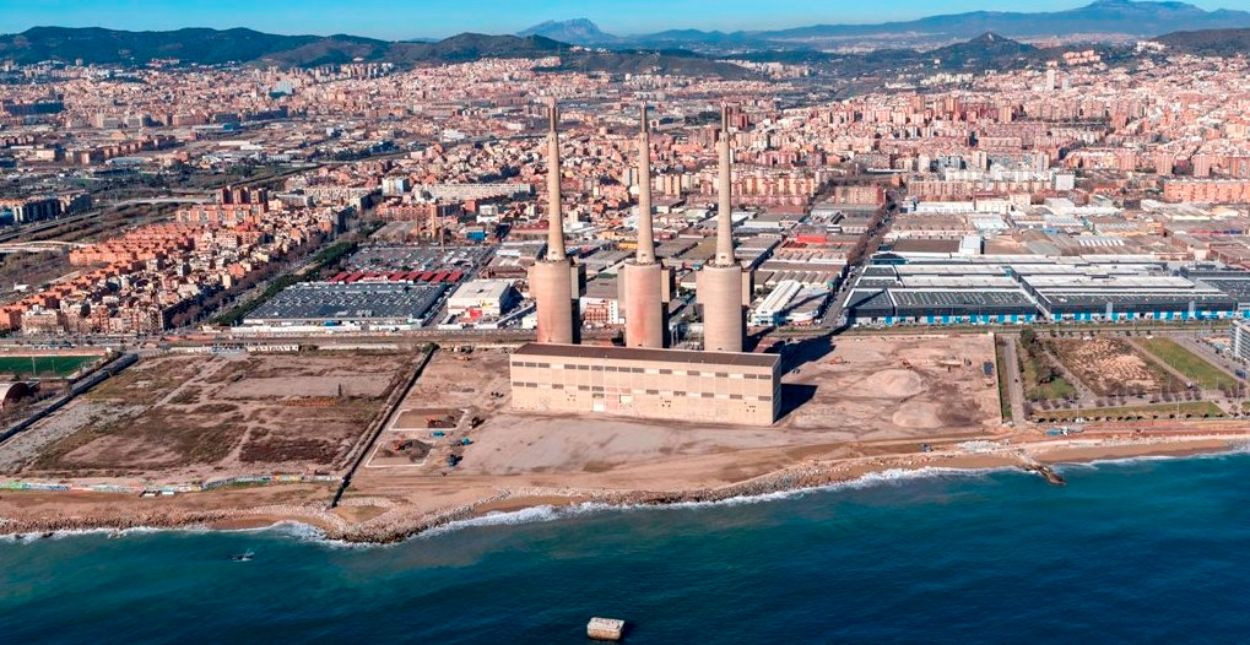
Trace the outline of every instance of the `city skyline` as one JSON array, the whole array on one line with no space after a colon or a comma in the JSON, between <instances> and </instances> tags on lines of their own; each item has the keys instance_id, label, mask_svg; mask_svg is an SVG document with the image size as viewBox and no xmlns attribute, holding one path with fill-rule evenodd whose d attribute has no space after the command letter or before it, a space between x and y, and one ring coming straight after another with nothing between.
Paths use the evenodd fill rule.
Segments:
<instances>
[{"instance_id":1,"label":"city skyline","mask_svg":"<svg viewBox=\"0 0 1250 645\"><path fill-rule=\"evenodd\" d=\"M535 5L504 2L459 3L448 0L428 0L399 7L377 0L347 3L339 0L277 1L260 4L230 0L215 2L48 0L33 3L16 0L0 0L0 33L18 33L35 26L92 27L139 31L156 31L195 27L224 29L242 27L278 34L347 34L393 40L446 37L461 32L514 33L543 22L587 18L607 32L624 36L674 29L745 31L791 28L817 24L869 24L983 10L1025 12L1066 10L1088 5L1092 0L1066 0L1062 2L983 0L957 0L936 6L916 0L889 0L871 5L835 6L804 0L779 0L768 4L731 0L719 4L715 15L707 15L705 3L693 0L596 3L592 8L571 0L545 0ZM1201 0L1188 3L1206 10L1250 8L1250 2Z\"/></svg>"}]
</instances>

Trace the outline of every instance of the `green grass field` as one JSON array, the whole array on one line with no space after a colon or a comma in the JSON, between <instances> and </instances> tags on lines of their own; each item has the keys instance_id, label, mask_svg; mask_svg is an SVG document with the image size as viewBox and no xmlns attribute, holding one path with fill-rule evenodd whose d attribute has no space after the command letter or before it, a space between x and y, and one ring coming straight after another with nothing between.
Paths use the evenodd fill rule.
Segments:
<instances>
[{"instance_id":1,"label":"green grass field","mask_svg":"<svg viewBox=\"0 0 1250 645\"><path fill-rule=\"evenodd\" d=\"M1046 400L1056 401L1070 398L1075 399L1078 394L1076 388L1063 377L1056 375L1051 381L1043 381L1040 376L1045 370L1045 366L1049 364L1049 358L1041 355L1036 355L1023 343L1017 343L1021 374L1026 396L1030 401L1036 402Z\"/></svg>"},{"instance_id":2,"label":"green grass field","mask_svg":"<svg viewBox=\"0 0 1250 645\"><path fill-rule=\"evenodd\" d=\"M59 377L69 375L81 367L101 359L100 355L19 356L13 355L1 355L0 360L0 373L7 374L19 374L27 378L36 376L49 377Z\"/></svg>"},{"instance_id":3,"label":"green grass field","mask_svg":"<svg viewBox=\"0 0 1250 645\"><path fill-rule=\"evenodd\" d=\"M1235 388L1237 384L1236 379L1174 341L1166 338L1154 338L1140 341L1142 346L1152 355L1184 375L1199 387L1205 389Z\"/></svg>"},{"instance_id":4,"label":"green grass field","mask_svg":"<svg viewBox=\"0 0 1250 645\"><path fill-rule=\"evenodd\" d=\"M1168 404L1114 407L1077 410L1050 410L1036 413L1036 418L1048 422L1070 421L1078 418L1093 419L1113 419L1135 417L1141 417L1145 419L1157 419L1193 417L1209 417L1216 418L1225 416L1224 411L1214 403L1206 401L1193 401Z\"/></svg>"}]
</instances>

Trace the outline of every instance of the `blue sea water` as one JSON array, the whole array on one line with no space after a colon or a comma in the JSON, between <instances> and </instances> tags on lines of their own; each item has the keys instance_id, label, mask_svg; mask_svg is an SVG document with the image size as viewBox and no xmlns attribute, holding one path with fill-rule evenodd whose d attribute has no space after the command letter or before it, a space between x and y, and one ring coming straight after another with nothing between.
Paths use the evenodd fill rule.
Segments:
<instances>
[{"instance_id":1,"label":"blue sea water","mask_svg":"<svg viewBox=\"0 0 1250 645\"><path fill-rule=\"evenodd\" d=\"M444 531L388 547L348 547L324 543L290 528L251 532L139 532L117 539L91 534L19 543L0 542L0 643L340 642L491 643L580 643L588 617L599 615L629 619L628 643L1018 642L1045 639L1055 642L1245 642L1250 630L1250 455L1126 462L1064 468L1068 487L1049 487L1039 478L1015 472L948 474L816 491L750 503L565 513L537 511ZM252 562L232 562L231 554L251 549L257 554Z\"/></svg>"}]
</instances>

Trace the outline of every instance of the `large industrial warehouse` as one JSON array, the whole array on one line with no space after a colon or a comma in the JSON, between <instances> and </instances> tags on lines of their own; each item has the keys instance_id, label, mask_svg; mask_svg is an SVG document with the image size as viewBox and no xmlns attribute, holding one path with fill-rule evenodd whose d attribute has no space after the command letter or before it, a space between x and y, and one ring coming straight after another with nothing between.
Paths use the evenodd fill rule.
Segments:
<instances>
[{"instance_id":1,"label":"large industrial warehouse","mask_svg":"<svg viewBox=\"0 0 1250 645\"><path fill-rule=\"evenodd\" d=\"M1240 301L1206 282L1170 272L1164 263L1141 261L1107 261L1101 258L1021 256L927 259L909 259L898 254L881 254L860 276L845 301L848 318L854 325L937 324L987 324L1026 323L1040 320L1082 322L1133 320L1186 320L1236 317Z\"/></svg>"},{"instance_id":2,"label":"large industrial warehouse","mask_svg":"<svg viewBox=\"0 0 1250 645\"><path fill-rule=\"evenodd\" d=\"M376 282L340 283L323 282L298 283L284 290L249 315L243 323L248 326L274 326L335 325L349 323L372 326L418 326L424 324L433 313L440 299L448 289L448 285L441 283L417 284Z\"/></svg>"},{"instance_id":3,"label":"large industrial warehouse","mask_svg":"<svg viewBox=\"0 0 1250 645\"><path fill-rule=\"evenodd\" d=\"M1242 270L1198 267L1200 268L1182 268L1179 274L1194 281L1211 287L1218 290L1237 303L1237 310L1242 318L1250 318L1250 272Z\"/></svg>"}]
</instances>

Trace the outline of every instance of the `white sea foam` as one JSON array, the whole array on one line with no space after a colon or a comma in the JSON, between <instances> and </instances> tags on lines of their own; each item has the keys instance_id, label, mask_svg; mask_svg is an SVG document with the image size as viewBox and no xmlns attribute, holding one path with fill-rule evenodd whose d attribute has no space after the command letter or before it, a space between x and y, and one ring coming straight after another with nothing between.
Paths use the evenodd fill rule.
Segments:
<instances>
[{"instance_id":1,"label":"white sea foam","mask_svg":"<svg viewBox=\"0 0 1250 645\"><path fill-rule=\"evenodd\" d=\"M476 517L449 522L424 532L421 536L430 537L447 533L466 528L523 524L546 522L564 518L582 511L589 504L560 507L549 505L543 505L525 508L514 511L500 511L492 512Z\"/></svg>"},{"instance_id":2,"label":"white sea foam","mask_svg":"<svg viewBox=\"0 0 1250 645\"><path fill-rule=\"evenodd\" d=\"M1126 457L1112 457L1079 462L1071 462L1059 463L1054 465L1055 470L1059 472L1070 472L1076 470L1094 470L1104 466L1126 466L1138 463L1183 460L1202 460L1223 459L1250 454L1250 443L1243 443L1220 451L1191 454L1161 455L1146 455Z\"/></svg>"},{"instance_id":3,"label":"white sea foam","mask_svg":"<svg viewBox=\"0 0 1250 645\"><path fill-rule=\"evenodd\" d=\"M68 538L102 534L118 537L180 529L149 527L130 527L124 529L102 528L68 529L42 532L13 533L0 535L0 541L14 543L31 543L43 540L58 540Z\"/></svg>"},{"instance_id":4,"label":"white sea foam","mask_svg":"<svg viewBox=\"0 0 1250 645\"><path fill-rule=\"evenodd\" d=\"M543 505L507 512L493 512L477 517L450 522L422 533L417 537L433 537L469 528L525 524L555 521L580 515L609 512L685 510L736 506L765 503L797 498L813 493L866 488L883 485L897 484L913 480L943 477L978 477L997 471L1011 470L1010 468L970 469L928 467L916 469L892 469L866 474L856 479L817 486L730 497L717 500L664 503L639 503L615 504L600 502L587 502L564 506Z\"/></svg>"},{"instance_id":5,"label":"white sea foam","mask_svg":"<svg viewBox=\"0 0 1250 645\"><path fill-rule=\"evenodd\" d=\"M469 528L528 524L554 521L587 514L647 510L653 511L712 508L764 503L796 498L815 492L857 489L935 477L973 477L1004 469L968 469L927 467L918 469L892 469L866 474L856 479L817 486L730 497L718 500L677 502L669 504L647 503L613 504L601 502L588 502L564 506L542 505L511 511L498 511L475 517L449 522L420 533L417 538L434 537ZM283 520L267 526L231 529L216 529L201 525L178 527L136 527L119 530L106 528L66 530L47 533L12 534L0 536L0 540L7 542L34 542L40 539L54 539L95 534L125 535L171 531L198 533L218 532L237 533L273 532L281 536L337 548L378 548L395 544L360 543L328 538L323 530L311 525L292 520Z\"/></svg>"}]
</instances>

